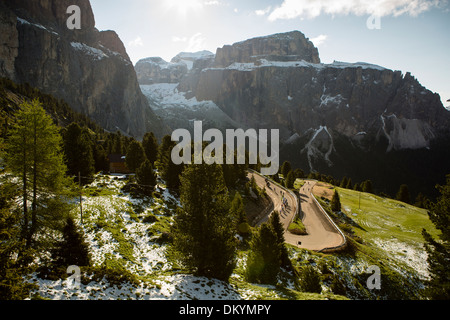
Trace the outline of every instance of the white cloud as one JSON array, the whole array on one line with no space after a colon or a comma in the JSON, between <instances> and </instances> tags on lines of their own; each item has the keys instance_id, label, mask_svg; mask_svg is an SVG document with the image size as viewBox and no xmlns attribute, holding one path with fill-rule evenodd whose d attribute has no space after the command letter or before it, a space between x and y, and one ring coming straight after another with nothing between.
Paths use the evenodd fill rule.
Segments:
<instances>
[{"instance_id":1,"label":"white cloud","mask_svg":"<svg viewBox=\"0 0 450 320\"><path fill-rule=\"evenodd\" d=\"M328 38L328 37L329 36L321 34L323 35L320 35L314 38L310 39L311 42L313 42L313 44L317 47L321 46Z\"/></svg>"},{"instance_id":2,"label":"white cloud","mask_svg":"<svg viewBox=\"0 0 450 320\"><path fill-rule=\"evenodd\" d=\"M345 15L352 14L360 16L363 15L373 15L381 17L390 15L397 16L408 14L411 16L416 16L435 7L440 7L448 2L448 0L284 0L282 4L271 12L268 18L271 22L281 19L292 19L300 17L314 18L322 14L335 15Z\"/></svg>"},{"instance_id":3,"label":"white cloud","mask_svg":"<svg viewBox=\"0 0 450 320\"><path fill-rule=\"evenodd\" d=\"M188 39L187 38L188 45L185 49L184 51L189 52L195 52L203 50L206 48L206 39L207 38L203 37L202 33L196 33Z\"/></svg>"},{"instance_id":4,"label":"white cloud","mask_svg":"<svg viewBox=\"0 0 450 320\"><path fill-rule=\"evenodd\" d=\"M255 13L256 15L261 16L265 15L270 12L271 8L271 6L267 7L266 9L260 10L256 10Z\"/></svg>"},{"instance_id":5,"label":"white cloud","mask_svg":"<svg viewBox=\"0 0 450 320\"><path fill-rule=\"evenodd\" d=\"M217 6L222 5L222 3L216 0L209 0L211 1L206 1L205 0L204 5L209 6Z\"/></svg>"},{"instance_id":6,"label":"white cloud","mask_svg":"<svg viewBox=\"0 0 450 320\"><path fill-rule=\"evenodd\" d=\"M142 39L139 35L135 40L129 42L128 45L131 47L136 47L140 46L140 47L144 46L144 44Z\"/></svg>"},{"instance_id":7,"label":"white cloud","mask_svg":"<svg viewBox=\"0 0 450 320\"><path fill-rule=\"evenodd\" d=\"M188 38L186 37L180 37L174 36L173 38L172 36L172 41L175 42L187 42L188 40Z\"/></svg>"}]
</instances>

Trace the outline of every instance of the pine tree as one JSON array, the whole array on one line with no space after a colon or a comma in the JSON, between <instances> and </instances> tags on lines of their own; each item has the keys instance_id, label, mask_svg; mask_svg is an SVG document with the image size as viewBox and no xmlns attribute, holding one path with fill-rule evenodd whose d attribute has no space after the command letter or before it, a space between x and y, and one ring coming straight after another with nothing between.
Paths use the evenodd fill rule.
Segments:
<instances>
[{"instance_id":1,"label":"pine tree","mask_svg":"<svg viewBox=\"0 0 450 320\"><path fill-rule=\"evenodd\" d=\"M278 275L280 271L281 261L281 252L277 235L273 229L271 228L269 224L265 223L259 228L257 233L254 236L250 244L251 248L247 261L245 274L247 281L255 283L276 284Z\"/></svg>"},{"instance_id":2,"label":"pine tree","mask_svg":"<svg viewBox=\"0 0 450 320\"><path fill-rule=\"evenodd\" d=\"M136 172L136 171L142 164L146 159L145 153L141 143L135 140L133 140L129 145L127 149L126 157L125 162L129 170L133 171L131 172Z\"/></svg>"},{"instance_id":3,"label":"pine tree","mask_svg":"<svg viewBox=\"0 0 450 320\"><path fill-rule=\"evenodd\" d=\"M292 170L290 170L285 179L285 187L289 189L291 189L295 186L294 185L296 179L294 174Z\"/></svg>"},{"instance_id":4,"label":"pine tree","mask_svg":"<svg viewBox=\"0 0 450 320\"><path fill-rule=\"evenodd\" d=\"M285 267L290 267L291 263L287 249L285 245L285 241L284 234L285 230L281 222L279 213L278 211L274 211L271 215L269 220L269 224L270 226L277 236L277 241L280 248L280 257L281 265Z\"/></svg>"},{"instance_id":5,"label":"pine tree","mask_svg":"<svg viewBox=\"0 0 450 320\"><path fill-rule=\"evenodd\" d=\"M181 177L180 201L183 207L177 210L173 231L174 239L174 247L181 255L183 263L197 275L211 277L227 281L235 266L235 251L236 245L234 217L229 213L229 206L228 191L225 184L221 167L217 165L199 164L201 165L189 165L184 171Z\"/></svg>"},{"instance_id":6,"label":"pine tree","mask_svg":"<svg viewBox=\"0 0 450 320\"><path fill-rule=\"evenodd\" d=\"M94 164L95 168L95 172L99 172L101 171L108 172L109 170L109 162L107 153L104 148L101 144L95 144L93 150Z\"/></svg>"},{"instance_id":7,"label":"pine tree","mask_svg":"<svg viewBox=\"0 0 450 320\"><path fill-rule=\"evenodd\" d=\"M151 162L152 166L157 159L159 147L157 140L153 132L149 132L144 135L142 143L143 148L145 152L147 159Z\"/></svg>"},{"instance_id":8,"label":"pine tree","mask_svg":"<svg viewBox=\"0 0 450 320\"><path fill-rule=\"evenodd\" d=\"M12 185L6 181L2 181L0 185L0 300L23 300L29 296L29 286L24 282L25 270L20 266L22 262L12 258L16 253L21 251L20 230L19 226L20 222L20 217L17 212L12 207L12 201L19 195L19 191Z\"/></svg>"},{"instance_id":9,"label":"pine tree","mask_svg":"<svg viewBox=\"0 0 450 320\"><path fill-rule=\"evenodd\" d=\"M340 185L341 188L346 188L346 187L348 183L348 178L344 176L344 177L341 182Z\"/></svg>"},{"instance_id":10,"label":"pine tree","mask_svg":"<svg viewBox=\"0 0 450 320\"><path fill-rule=\"evenodd\" d=\"M65 175L67 168L64 163L62 148L62 139L58 128L53 122L50 116L46 114L41 104L37 99L30 102L24 102L16 114L16 122L10 130L10 134L5 147L6 151L5 156L6 167L10 170L13 175L20 179L22 191L22 201L21 205L23 217L22 230L22 237L26 242L26 249L30 249L35 235L41 227L47 225L52 228L57 224L62 222L62 217L70 205L62 197L66 195L72 182Z\"/></svg>"},{"instance_id":11,"label":"pine tree","mask_svg":"<svg viewBox=\"0 0 450 320\"><path fill-rule=\"evenodd\" d=\"M245 212L243 200L241 196L237 191L232 202L231 203L230 213L234 218L235 216L236 226L239 235L244 236L244 237L249 235L250 231L250 226L248 223L247 217Z\"/></svg>"},{"instance_id":12,"label":"pine tree","mask_svg":"<svg viewBox=\"0 0 450 320\"><path fill-rule=\"evenodd\" d=\"M320 275L316 269L312 266L305 266L301 272L300 279L301 277L301 288L303 292L321 293L322 289L320 282Z\"/></svg>"},{"instance_id":13,"label":"pine tree","mask_svg":"<svg viewBox=\"0 0 450 320\"><path fill-rule=\"evenodd\" d=\"M352 181L351 178L348 178L348 181L345 187L347 189L351 189L349 190L353 189Z\"/></svg>"},{"instance_id":14,"label":"pine tree","mask_svg":"<svg viewBox=\"0 0 450 320\"><path fill-rule=\"evenodd\" d=\"M372 182L371 180L368 180L364 181L361 188L363 192L369 193L373 193L374 192L373 189Z\"/></svg>"},{"instance_id":15,"label":"pine tree","mask_svg":"<svg viewBox=\"0 0 450 320\"><path fill-rule=\"evenodd\" d=\"M294 175L296 179L303 179L305 176L305 174L303 170L299 169L295 169L294 171Z\"/></svg>"},{"instance_id":16,"label":"pine tree","mask_svg":"<svg viewBox=\"0 0 450 320\"><path fill-rule=\"evenodd\" d=\"M400 187L398 192L396 196L396 200L404 202L409 204L411 200L409 190L407 185L406 184L402 184Z\"/></svg>"},{"instance_id":17,"label":"pine tree","mask_svg":"<svg viewBox=\"0 0 450 320\"><path fill-rule=\"evenodd\" d=\"M284 161L281 167L281 173L285 179L286 179L286 178L288 174L292 169L291 164L289 161L285 161L285 163Z\"/></svg>"},{"instance_id":18,"label":"pine tree","mask_svg":"<svg viewBox=\"0 0 450 320\"><path fill-rule=\"evenodd\" d=\"M171 158L172 149L177 145L171 140L171 136L167 135L163 137L162 143L159 149L157 160L155 164L157 167L163 180L165 181L168 188L172 190L178 190L180 186L180 177L184 169L185 165L182 164L178 165L174 164Z\"/></svg>"},{"instance_id":19,"label":"pine tree","mask_svg":"<svg viewBox=\"0 0 450 320\"><path fill-rule=\"evenodd\" d=\"M145 194L150 195L153 190L153 189L156 184L157 177L153 169L151 162L147 159L136 171L136 178L137 182L140 186L140 187L144 192Z\"/></svg>"},{"instance_id":20,"label":"pine tree","mask_svg":"<svg viewBox=\"0 0 450 320\"><path fill-rule=\"evenodd\" d=\"M422 232L425 241L424 245L428 255L427 261L429 266L428 268L431 278L427 284L426 293L431 299L442 300L446 300L450 299L450 269L448 268L450 260L450 175L446 176L446 185L437 187L441 194L436 203L432 204L429 213L430 219L437 229L441 231L440 237L440 241L435 240L424 228Z\"/></svg>"},{"instance_id":21,"label":"pine tree","mask_svg":"<svg viewBox=\"0 0 450 320\"><path fill-rule=\"evenodd\" d=\"M76 123L71 123L66 129L63 136L64 144L64 149L66 157L66 161L69 175L73 176L78 178L79 172L82 178L82 183L90 182L95 172L95 163L93 155L92 144L89 134Z\"/></svg>"},{"instance_id":22,"label":"pine tree","mask_svg":"<svg viewBox=\"0 0 450 320\"><path fill-rule=\"evenodd\" d=\"M337 212L341 211L341 204L339 195L336 189L335 191L332 198L331 203L331 209L332 211Z\"/></svg>"},{"instance_id":23,"label":"pine tree","mask_svg":"<svg viewBox=\"0 0 450 320\"><path fill-rule=\"evenodd\" d=\"M78 229L72 217L67 217L66 224L63 230L63 239L53 251L52 256L55 265L59 267L67 267L73 265L80 266L90 266L90 261L89 248L83 238L83 234Z\"/></svg>"}]
</instances>

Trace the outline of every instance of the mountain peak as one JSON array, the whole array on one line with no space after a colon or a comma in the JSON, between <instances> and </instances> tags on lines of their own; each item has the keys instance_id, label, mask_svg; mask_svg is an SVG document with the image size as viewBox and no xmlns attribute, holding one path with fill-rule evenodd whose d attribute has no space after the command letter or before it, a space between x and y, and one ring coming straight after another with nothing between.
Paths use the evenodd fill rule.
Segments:
<instances>
[{"instance_id":1,"label":"mountain peak","mask_svg":"<svg viewBox=\"0 0 450 320\"><path fill-rule=\"evenodd\" d=\"M215 64L218 67L227 67L235 62L242 63L254 62L260 59L265 59L271 61L298 61L302 60L313 63L320 63L319 53L317 49L314 45L304 34L299 31L290 31L292 32L280 33L266 36L258 37L243 41L217 49Z\"/></svg>"}]
</instances>

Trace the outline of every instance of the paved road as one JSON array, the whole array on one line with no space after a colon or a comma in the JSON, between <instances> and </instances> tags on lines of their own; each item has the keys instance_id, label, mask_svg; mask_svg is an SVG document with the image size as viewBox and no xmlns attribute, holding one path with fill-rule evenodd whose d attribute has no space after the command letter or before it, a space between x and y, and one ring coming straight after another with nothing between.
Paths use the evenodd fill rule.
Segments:
<instances>
[{"instance_id":1,"label":"paved road","mask_svg":"<svg viewBox=\"0 0 450 320\"><path fill-rule=\"evenodd\" d=\"M274 210L280 212L281 221L285 229L285 242L303 248L311 250L319 251L327 248L336 247L344 243L344 239L320 209L315 204L311 194L312 189L316 183L315 181L306 181L304 186L300 190L300 201L301 209L304 215L303 222L309 235L302 236L293 234L287 231L290 224L293 220L294 216L297 211L298 202L297 197L292 195L285 189L271 182L269 188L265 187L267 193L274 203ZM249 179L253 175L258 186L262 188L266 185L265 178L257 174L249 173ZM286 211L282 212L281 191L288 200L288 207ZM257 224L258 225L268 221L270 214L262 218Z\"/></svg>"}]
</instances>

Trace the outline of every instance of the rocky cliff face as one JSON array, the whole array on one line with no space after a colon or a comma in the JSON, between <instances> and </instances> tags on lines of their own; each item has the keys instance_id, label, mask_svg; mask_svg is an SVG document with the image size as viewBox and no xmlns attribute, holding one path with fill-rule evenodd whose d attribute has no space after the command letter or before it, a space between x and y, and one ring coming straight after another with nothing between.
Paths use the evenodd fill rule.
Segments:
<instances>
[{"instance_id":1,"label":"rocky cliff face","mask_svg":"<svg viewBox=\"0 0 450 320\"><path fill-rule=\"evenodd\" d=\"M389 150L410 148L414 149L428 147L431 140L443 130L449 127L449 114L441 105L439 96L422 87L419 82L408 74L404 76L398 72L367 64L332 63L328 65L307 63L303 61L279 62L260 60L259 63L235 63L225 68L211 68L203 71L196 84L180 85L179 89L193 90L198 100L213 100L232 118L248 127L277 128L281 129L281 136L286 140L295 134L302 136L310 129L317 129L322 126L348 137L360 141L362 136L369 134L386 137L389 141Z\"/></svg>"},{"instance_id":2,"label":"rocky cliff face","mask_svg":"<svg viewBox=\"0 0 450 320\"><path fill-rule=\"evenodd\" d=\"M227 45L217 50L214 64L218 67L226 67L234 63L243 63L254 62L262 59L266 59L274 61L298 61L302 60L314 63L320 63L320 60L317 48L299 31L293 31L293 32L277 34L265 37L260 37L233 44L234 45Z\"/></svg>"},{"instance_id":3,"label":"rocky cliff face","mask_svg":"<svg viewBox=\"0 0 450 320\"><path fill-rule=\"evenodd\" d=\"M0 28L8 32L9 38L2 32L2 41L8 45L1 49L7 53L4 60L0 61L1 75L22 83L26 82L69 103L74 110L86 114L107 130L118 131L140 138L148 131L154 131L158 136L164 132L164 127L149 106L148 102L142 94L139 87L134 69L123 44L114 31L98 31L95 27L94 15L88 0L73 1L69 0L43 0L37 1L13 0L2 3L3 8L0 21ZM66 22L70 15L66 13L68 6L76 4L81 8L81 30L68 30Z\"/></svg>"},{"instance_id":4,"label":"rocky cliff face","mask_svg":"<svg viewBox=\"0 0 450 320\"><path fill-rule=\"evenodd\" d=\"M413 176L407 167L412 171L433 163L431 155L441 157L442 140L449 139L450 113L444 108L438 95L425 88L409 73L405 74L367 63L355 63L335 62L331 64L320 63L317 50L299 31L253 39L217 49L214 64L200 70L195 76L185 75L177 88L178 91L188 93L200 101L212 101L229 117L243 128L279 129L283 146L281 157L306 170L328 172L338 177L345 175L366 179L371 177L375 180L389 171L386 181L395 176L395 189L401 181L410 181ZM425 174L436 180L449 166L438 161L439 170ZM379 165L369 170L369 163L375 159ZM396 161L405 154L402 165ZM392 163L388 166L388 157Z\"/></svg>"}]
</instances>

